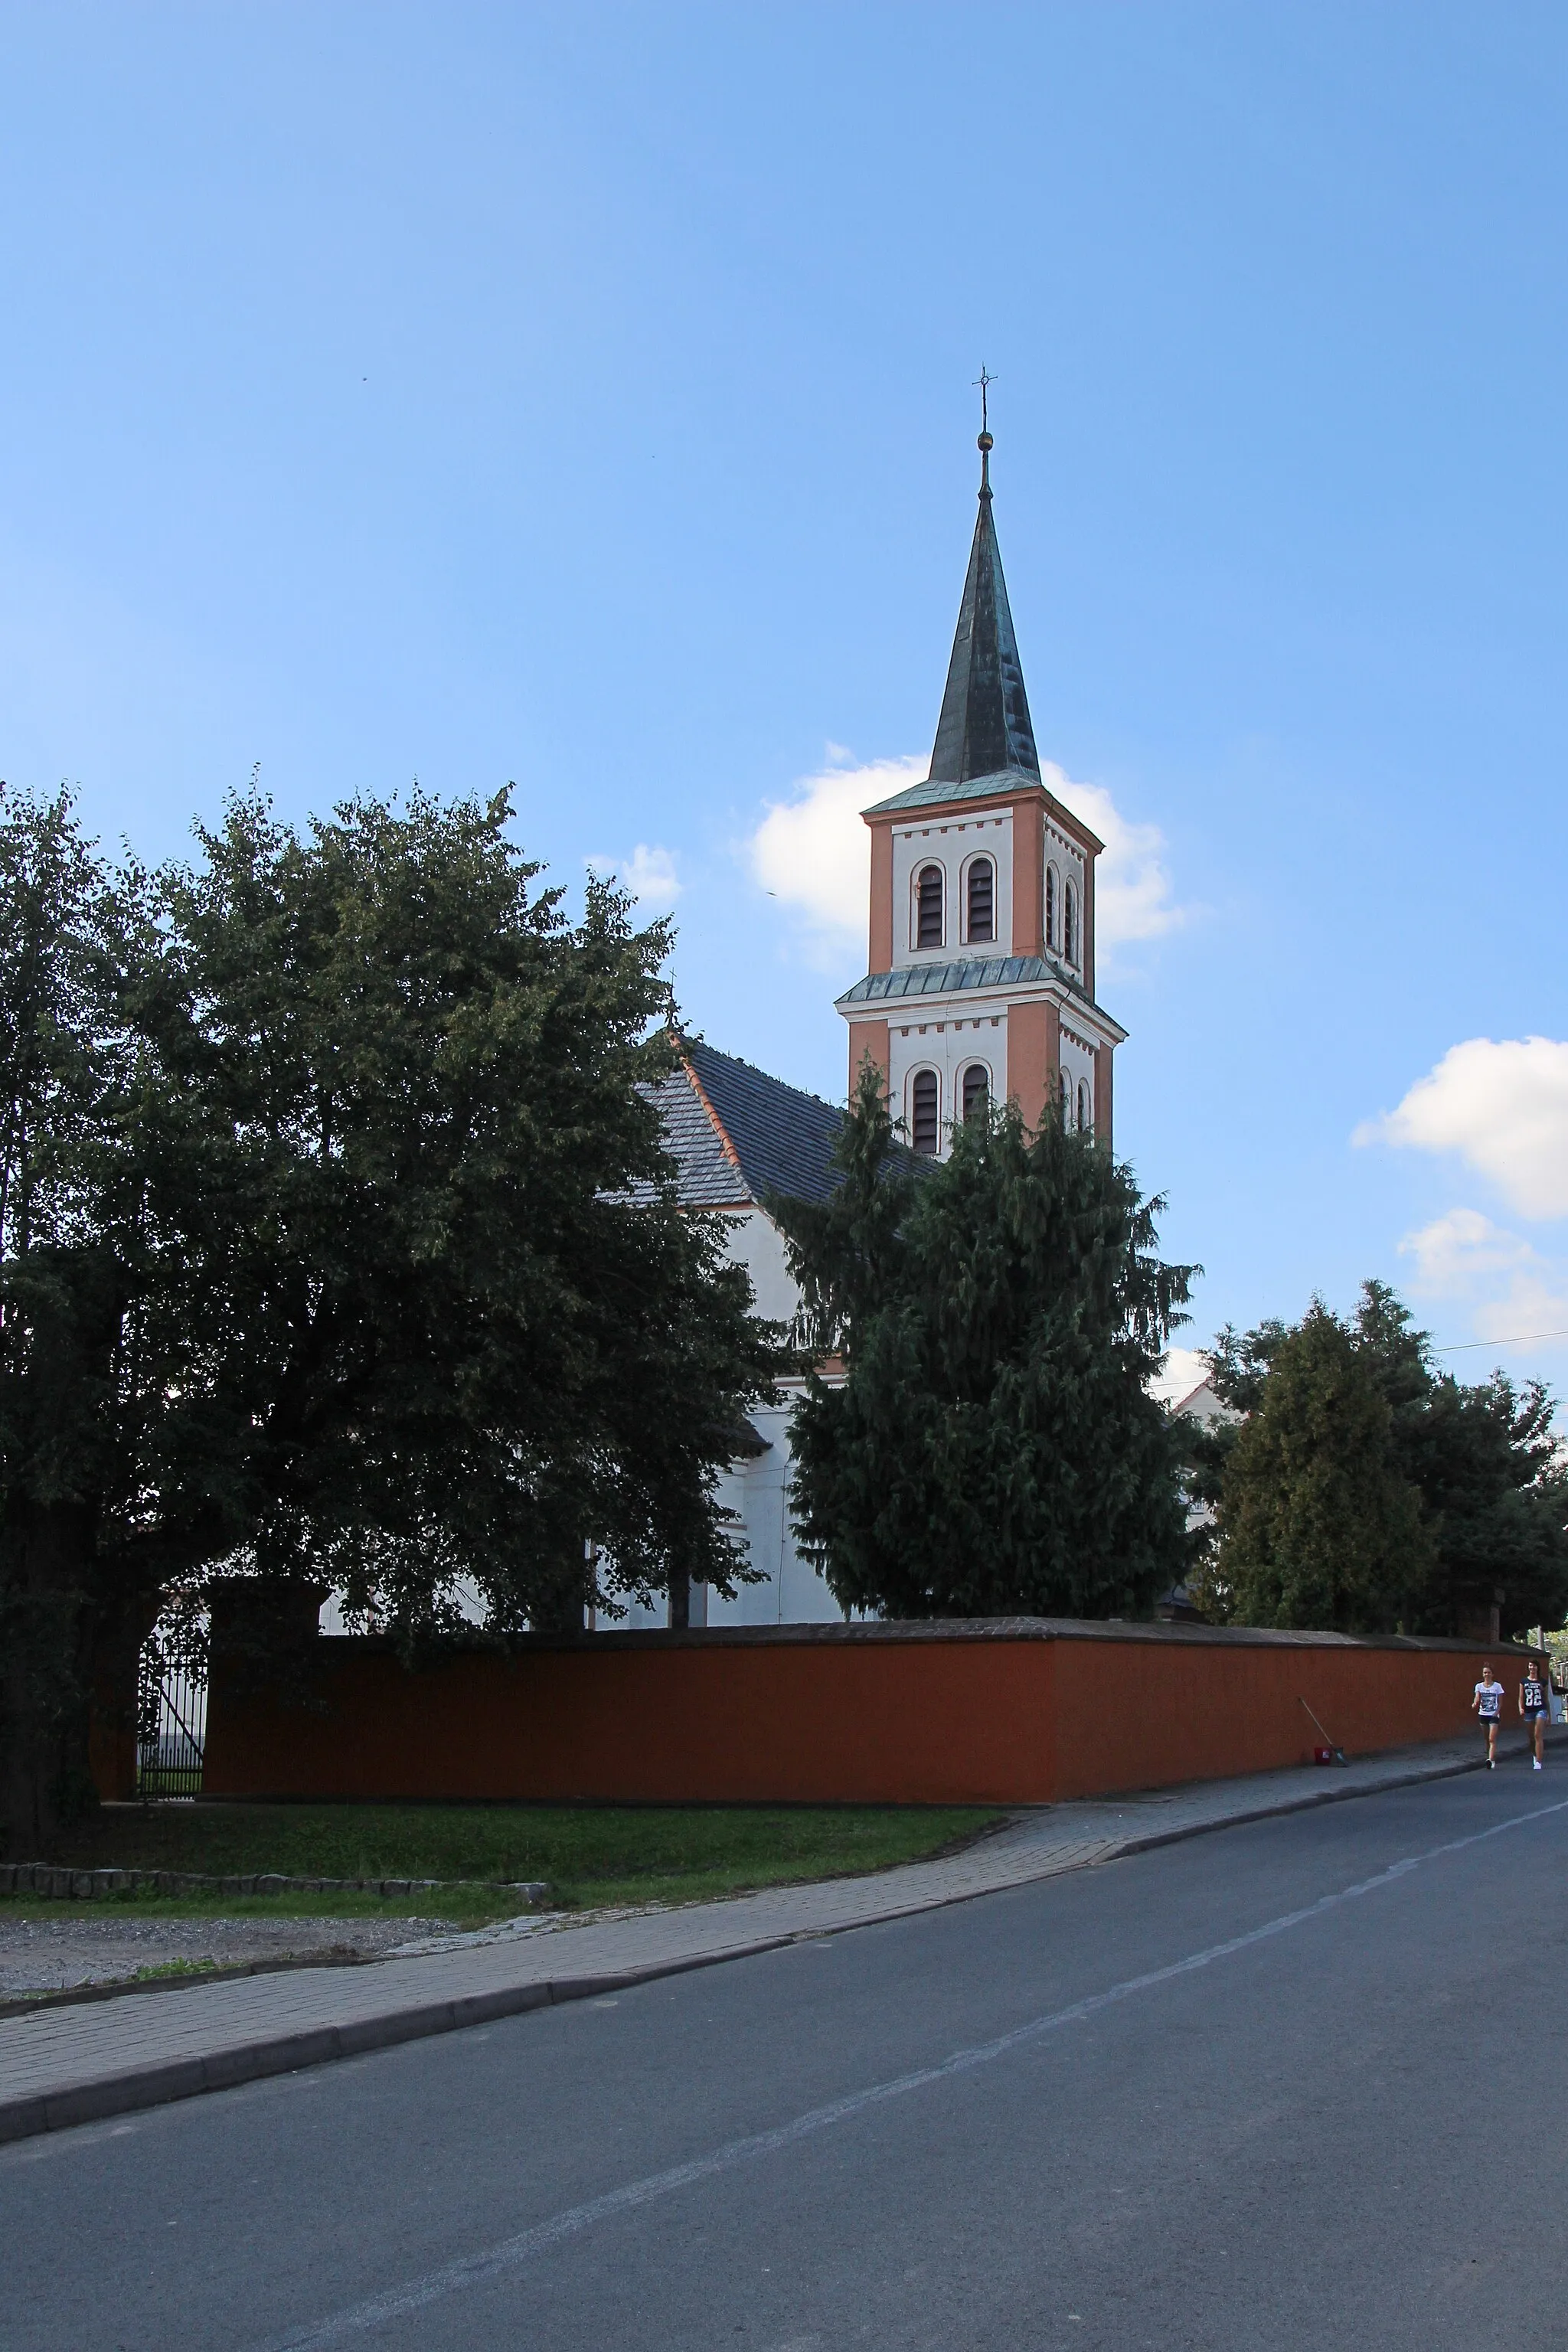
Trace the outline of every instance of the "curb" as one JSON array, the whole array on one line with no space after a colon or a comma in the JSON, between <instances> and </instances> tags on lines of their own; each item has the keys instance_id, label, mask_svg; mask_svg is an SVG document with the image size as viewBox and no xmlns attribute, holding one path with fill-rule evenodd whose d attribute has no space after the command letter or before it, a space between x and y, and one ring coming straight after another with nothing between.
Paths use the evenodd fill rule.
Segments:
<instances>
[{"instance_id":1,"label":"curb","mask_svg":"<svg viewBox=\"0 0 1568 2352\"><path fill-rule=\"evenodd\" d=\"M538 1982L426 2003L358 2021L267 2037L217 2053L124 2071L57 2092L0 2101L0 2145L96 2121L549 2007L587 1999L836 1935L894 1922L1226 1829L1485 1769L1483 1759L1410 1770L1371 1786L1329 1789L1218 1818L1119 1840L1095 1859L1050 1866L1001 1886L974 1888L920 1902L867 1919L778 1934L622 1971Z\"/></svg>"},{"instance_id":2,"label":"curb","mask_svg":"<svg viewBox=\"0 0 1568 2352\"><path fill-rule=\"evenodd\" d=\"M0 2102L0 2145L158 2105L546 2007L590 1998L809 1939L791 1934L629 1970L504 1989L425 2004L347 2025L319 2028L259 2040L205 2057L179 2060L114 2074L61 2091Z\"/></svg>"}]
</instances>

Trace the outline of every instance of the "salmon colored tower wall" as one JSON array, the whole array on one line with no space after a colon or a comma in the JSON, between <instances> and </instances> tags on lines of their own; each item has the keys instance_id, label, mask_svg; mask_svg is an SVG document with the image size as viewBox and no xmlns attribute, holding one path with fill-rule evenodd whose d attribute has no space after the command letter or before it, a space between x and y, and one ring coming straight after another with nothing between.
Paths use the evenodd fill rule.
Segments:
<instances>
[{"instance_id":1,"label":"salmon colored tower wall","mask_svg":"<svg viewBox=\"0 0 1568 2352\"><path fill-rule=\"evenodd\" d=\"M416 1674L374 1639L321 1639L292 1700L238 1693L216 1659L208 1717L205 1788L216 1796L651 1801L1037 1802L1243 1773L1308 1761L1316 1738L1303 1698L1348 1752L1372 1752L1464 1731L1483 1652L1468 1644L1128 1628L1126 1633L1043 1622L1026 1629L857 1627L591 1637L572 1645L526 1644L511 1657L471 1652Z\"/></svg>"},{"instance_id":2,"label":"salmon colored tower wall","mask_svg":"<svg viewBox=\"0 0 1568 2352\"><path fill-rule=\"evenodd\" d=\"M1009 1097L1017 1102L1026 1128L1037 1129L1055 1085L1059 1057L1059 1016L1055 1003L1034 999L1012 1005L1007 1015L1006 1056L1006 1088Z\"/></svg>"}]
</instances>

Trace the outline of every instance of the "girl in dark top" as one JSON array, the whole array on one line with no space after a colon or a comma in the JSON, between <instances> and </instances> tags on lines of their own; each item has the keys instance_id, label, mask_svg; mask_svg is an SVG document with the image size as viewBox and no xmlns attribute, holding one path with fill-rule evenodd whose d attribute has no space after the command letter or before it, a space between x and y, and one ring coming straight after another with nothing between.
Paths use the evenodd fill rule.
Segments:
<instances>
[{"instance_id":1,"label":"girl in dark top","mask_svg":"<svg viewBox=\"0 0 1568 2352\"><path fill-rule=\"evenodd\" d=\"M1547 1677L1544 1669L1535 1658L1528 1661L1520 1689L1519 1711L1533 1738L1533 1770L1542 1770L1544 1730L1550 1708Z\"/></svg>"}]
</instances>

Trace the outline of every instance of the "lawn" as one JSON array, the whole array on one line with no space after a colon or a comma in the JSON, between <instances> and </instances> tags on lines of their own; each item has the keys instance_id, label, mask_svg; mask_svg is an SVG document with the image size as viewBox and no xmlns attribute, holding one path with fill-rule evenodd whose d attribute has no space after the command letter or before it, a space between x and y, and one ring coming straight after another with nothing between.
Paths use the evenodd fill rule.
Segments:
<instances>
[{"instance_id":1,"label":"lawn","mask_svg":"<svg viewBox=\"0 0 1568 2352\"><path fill-rule=\"evenodd\" d=\"M87 1906L0 1896L5 1910L46 1914L118 1908L166 1916L272 1914L349 1916L416 1912L475 1924L517 1908L483 1882L547 1881L552 1908L700 1900L769 1885L876 1870L943 1851L978 1833L999 1817L992 1808L669 1808L196 1803L106 1807L42 1859L79 1867L164 1868L221 1875L271 1872L291 1875L349 1878L419 1877L444 1881L443 1888L400 1899L323 1894L253 1897L110 1897Z\"/></svg>"}]
</instances>

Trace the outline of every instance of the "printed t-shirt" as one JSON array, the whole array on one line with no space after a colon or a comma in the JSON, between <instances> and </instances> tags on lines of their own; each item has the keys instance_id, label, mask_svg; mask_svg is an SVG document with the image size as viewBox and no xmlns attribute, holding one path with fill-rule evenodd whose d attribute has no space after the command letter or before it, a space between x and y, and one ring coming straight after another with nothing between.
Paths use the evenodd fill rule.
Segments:
<instances>
[{"instance_id":1,"label":"printed t-shirt","mask_svg":"<svg viewBox=\"0 0 1568 2352\"><path fill-rule=\"evenodd\" d=\"M1503 1685L1495 1680L1489 1683L1478 1683L1475 1689L1479 1701L1479 1714L1483 1719L1498 1717L1500 1714Z\"/></svg>"}]
</instances>

